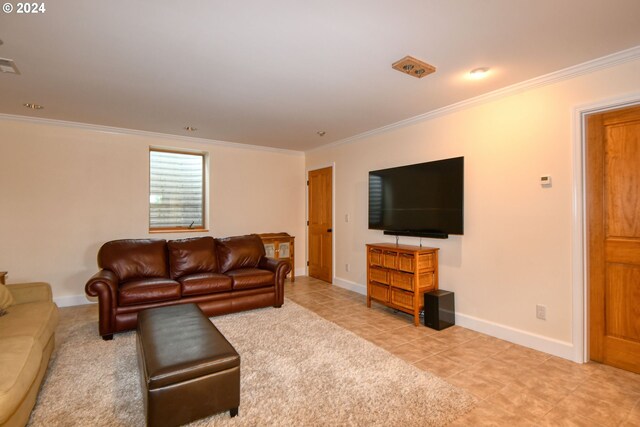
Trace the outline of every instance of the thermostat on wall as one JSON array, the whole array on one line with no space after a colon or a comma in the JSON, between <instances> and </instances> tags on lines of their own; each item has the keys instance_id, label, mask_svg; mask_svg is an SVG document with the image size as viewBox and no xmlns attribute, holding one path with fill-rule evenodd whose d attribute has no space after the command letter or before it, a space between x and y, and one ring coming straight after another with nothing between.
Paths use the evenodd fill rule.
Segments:
<instances>
[{"instance_id":1,"label":"thermostat on wall","mask_svg":"<svg viewBox=\"0 0 640 427\"><path fill-rule=\"evenodd\" d=\"M552 178L550 175L540 176L540 182L541 186L546 187L551 187L552 182Z\"/></svg>"}]
</instances>

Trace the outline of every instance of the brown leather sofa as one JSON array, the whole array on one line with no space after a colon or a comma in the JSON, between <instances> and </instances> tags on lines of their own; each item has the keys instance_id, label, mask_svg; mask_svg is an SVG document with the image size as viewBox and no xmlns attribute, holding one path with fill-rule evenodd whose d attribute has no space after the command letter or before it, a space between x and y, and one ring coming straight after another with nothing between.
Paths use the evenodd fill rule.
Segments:
<instances>
[{"instance_id":1,"label":"brown leather sofa","mask_svg":"<svg viewBox=\"0 0 640 427\"><path fill-rule=\"evenodd\" d=\"M218 239L203 237L176 240L144 239L115 240L105 243L98 252L98 266L102 269L88 281L85 287L86 294L99 299L99 334L106 340L112 339L114 333L136 329L138 312L147 308L195 302L207 316L217 315L270 306L281 307L284 301L284 280L291 267L287 261L279 261L265 256L264 244L256 234Z\"/></svg>"}]
</instances>

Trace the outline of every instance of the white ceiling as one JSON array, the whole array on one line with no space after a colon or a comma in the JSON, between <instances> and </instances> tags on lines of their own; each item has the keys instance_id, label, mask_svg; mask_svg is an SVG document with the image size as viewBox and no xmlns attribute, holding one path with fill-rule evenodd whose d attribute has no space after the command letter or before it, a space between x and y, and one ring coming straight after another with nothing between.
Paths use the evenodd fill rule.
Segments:
<instances>
[{"instance_id":1,"label":"white ceiling","mask_svg":"<svg viewBox=\"0 0 640 427\"><path fill-rule=\"evenodd\" d=\"M37 117L297 150L306 150L375 129L544 74L640 45L640 0L284 0L206 1L57 0L45 2L46 13L34 15L0 13L0 57L14 59L22 75L0 74L0 113ZM390 64L409 54L436 66L437 72L420 80L393 70ZM467 71L477 67L491 67L491 76L477 82L464 78ZM21 105L28 102L45 105L45 110L31 111ZM196 133L182 130L188 125L198 128ZM327 131L323 138L316 131Z\"/></svg>"}]
</instances>

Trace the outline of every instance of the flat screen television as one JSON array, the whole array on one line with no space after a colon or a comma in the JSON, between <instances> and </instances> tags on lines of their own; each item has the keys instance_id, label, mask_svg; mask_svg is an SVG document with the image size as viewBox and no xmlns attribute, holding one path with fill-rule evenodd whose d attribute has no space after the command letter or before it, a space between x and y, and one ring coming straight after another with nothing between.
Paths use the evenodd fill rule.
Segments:
<instances>
[{"instance_id":1,"label":"flat screen television","mask_svg":"<svg viewBox=\"0 0 640 427\"><path fill-rule=\"evenodd\" d=\"M369 229L384 230L385 234L445 238L450 234L462 235L464 227L463 203L464 197L464 156L447 159L374 171L369 172Z\"/></svg>"}]
</instances>

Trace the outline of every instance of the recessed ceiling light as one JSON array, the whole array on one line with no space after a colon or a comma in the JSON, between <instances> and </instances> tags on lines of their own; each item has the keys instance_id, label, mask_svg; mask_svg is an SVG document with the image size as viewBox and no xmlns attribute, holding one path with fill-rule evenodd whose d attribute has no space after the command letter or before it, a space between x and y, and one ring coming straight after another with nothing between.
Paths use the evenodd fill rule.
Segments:
<instances>
[{"instance_id":1,"label":"recessed ceiling light","mask_svg":"<svg viewBox=\"0 0 640 427\"><path fill-rule=\"evenodd\" d=\"M197 128L190 126L185 126L183 129L187 131L192 132L197 131Z\"/></svg>"},{"instance_id":2,"label":"recessed ceiling light","mask_svg":"<svg viewBox=\"0 0 640 427\"><path fill-rule=\"evenodd\" d=\"M486 77L487 76L490 69L489 67L479 67L481 68L476 68L472 70L469 72L469 76L473 79L481 79Z\"/></svg>"},{"instance_id":3,"label":"recessed ceiling light","mask_svg":"<svg viewBox=\"0 0 640 427\"><path fill-rule=\"evenodd\" d=\"M321 137L325 135L327 133L324 131L317 131L316 133Z\"/></svg>"},{"instance_id":4,"label":"recessed ceiling light","mask_svg":"<svg viewBox=\"0 0 640 427\"><path fill-rule=\"evenodd\" d=\"M38 104L32 103L24 103L23 106L34 110L40 110L44 108L44 106Z\"/></svg>"}]
</instances>

